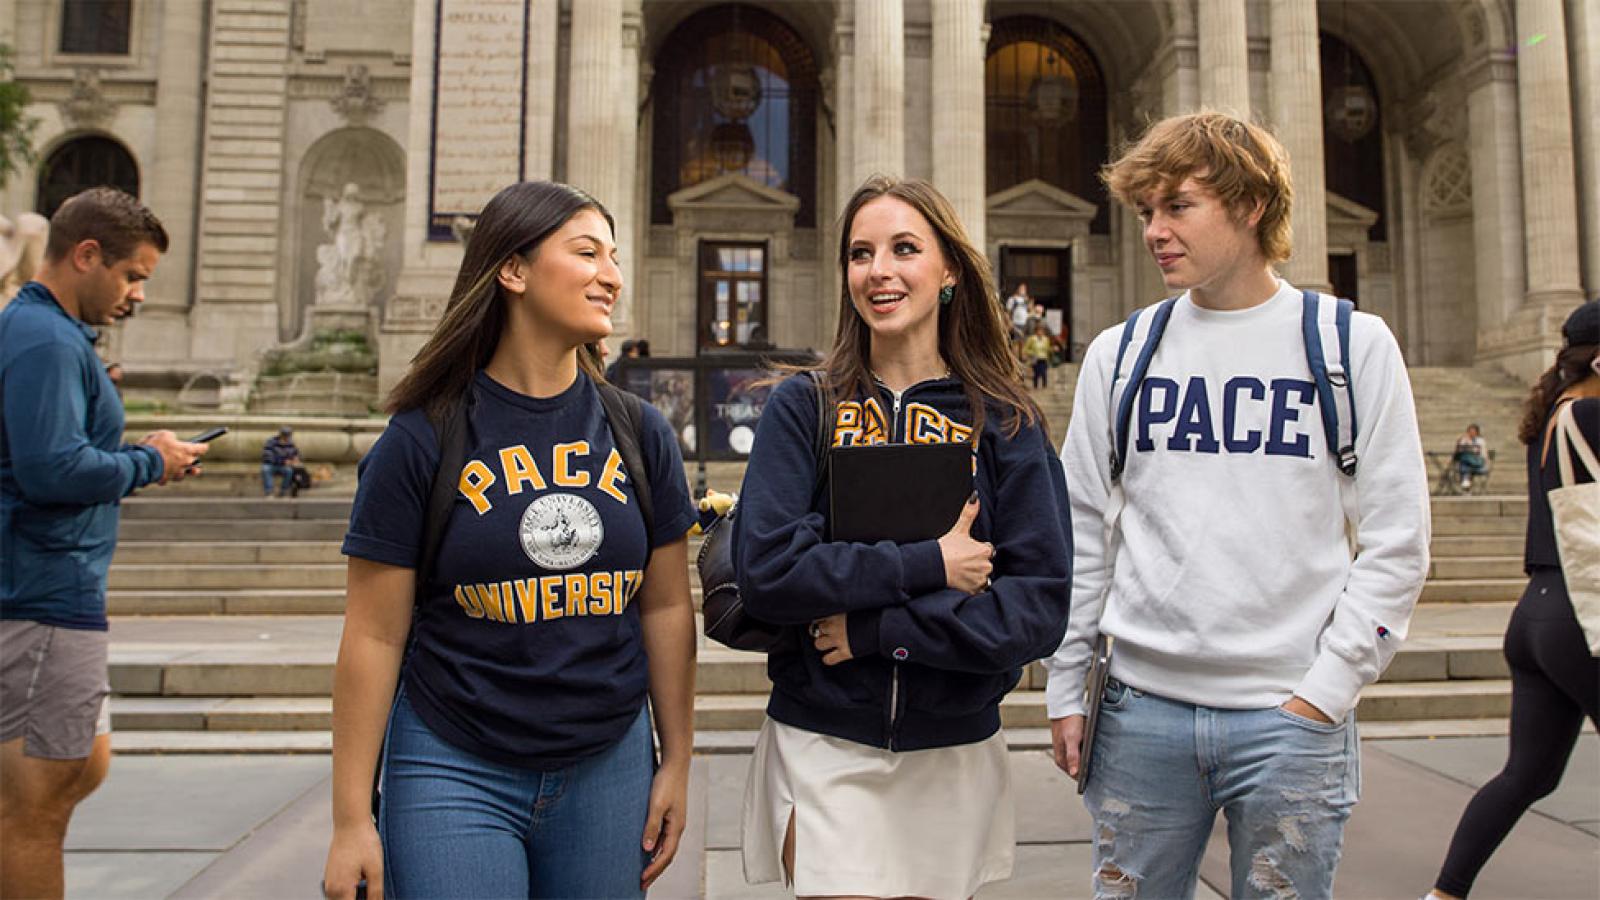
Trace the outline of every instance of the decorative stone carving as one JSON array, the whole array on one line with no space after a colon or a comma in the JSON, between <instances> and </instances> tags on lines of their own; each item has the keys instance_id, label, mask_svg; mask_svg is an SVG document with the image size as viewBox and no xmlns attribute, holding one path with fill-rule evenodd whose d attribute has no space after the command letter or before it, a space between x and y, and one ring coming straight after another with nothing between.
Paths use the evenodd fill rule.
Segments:
<instances>
[{"instance_id":1,"label":"decorative stone carving","mask_svg":"<svg viewBox=\"0 0 1600 900\"><path fill-rule=\"evenodd\" d=\"M382 110L386 101L379 97L374 90L368 66L361 64L353 64L347 67L339 92L330 102L334 110L351 125L362 125Z\"/></svg>"},{"instance_id":2,"label":"decorative stone carving","mask_svg":"<svg viewBox=\"0 0 1600 900\"><path fill-rule=\"evenodd\" d=\"M1467 108L1464 96L1452 88L1426 91L1411 103L1404 120L1414 123L1405 134L1406 147L1419 159L1426 159L1440 146L1447 143L1461 143L1467 136Z\"/></svg>"},{"instance_id":3,"label":"decorative stone carving","mask_svg":"<svg viewBox=\"0 0 1600 900\"><path fill-rule=\"evenodd\" d=\"M1423 180L1423 200L1426 211L1431 215L1447 215L1471 212L1472 185L1470 161L1467 153L1459 143L1451 142L1439 147L1425 165Z\"/></svg>"},{"instance_id":4,"label":"decorative stone carving","mask_svg":"<svg viewBox=\"0 0 1600 900\"><path fill-rule=\"evenodd\" d=\"M44 251L48 236L49 222L44 216L30 212L20 213L15 223L0 214L0 307L12 299L23 284L32 279L42 264Z\"/></svg>"},{"instance_id":5,"label":"decorative stone carving","mask_svg":"<svg viewBox=\"0 0 1600 900\"><path fill-rule=\"evenodd\" d=\"M382 264L383 246L387 236L387 227L379 213L367 211L359 196L359 185L349 183L339 198L324 197L323 227L332 240L317 248L316 306L365 306L371 302L386 280Z\"/></svg>"},{"instance_id":6,"label":"decorative stone carving","mask_svg":"<svg viewBox=\"0 0 1600 900\"><path fill-rule=\"evenodd\" d=\"M98 70L90 67L81 67L74 70L74 78L68 98L58 104L63 119L73 128L95 128L105 125L116 114L117 104L108 98L101 84Z\"/></svg>"}]
</instances>

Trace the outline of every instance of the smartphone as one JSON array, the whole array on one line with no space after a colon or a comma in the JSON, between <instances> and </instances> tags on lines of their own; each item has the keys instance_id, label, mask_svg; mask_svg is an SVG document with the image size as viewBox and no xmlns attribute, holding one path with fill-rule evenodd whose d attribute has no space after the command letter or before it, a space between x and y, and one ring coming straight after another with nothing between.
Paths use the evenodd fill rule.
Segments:
<instances>
[{"instance_id":1,"label":"smartphone","mask_svg":"<svg viewBox=\"0 0 1600 900\"><path fill-rule=\"evenodd\" d=\"M186 440L191 443L202 443L209 442L228 433L228 428L223 426L218 426L207 430Z\"/></svg>"}]
</instances>

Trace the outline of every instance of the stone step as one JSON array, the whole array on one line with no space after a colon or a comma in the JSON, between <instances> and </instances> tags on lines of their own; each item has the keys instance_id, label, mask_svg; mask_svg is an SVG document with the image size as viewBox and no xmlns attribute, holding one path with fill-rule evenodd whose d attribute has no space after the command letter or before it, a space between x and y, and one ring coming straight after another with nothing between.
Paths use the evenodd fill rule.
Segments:
<instances>
[{"instance_id":1,"label":"stone step","mask_svg":"<svg viewBox=\"0 0 1600 900\"><path fill-rule=\"evenodd\" d=\"M225 615L343 614L346 594L342 585L338 588L316 589L224 589L192 590L165 589L157 590L110 590L107 595L108 614L114 616Z\"/></svg>"},{"instance_id":2,"label":"stone step","mask_svg":"<svg viewBox=\"0 0 1600 900\"><path fill-rule=\"evenodd\" d=\"M329 731L332 725L332 701L330 696L307 697L113 697L111 704L112 726L114 730L137 731Z\"/></svg>"},{"instance_id":3,"label":"stone step","mask_svg":"<svg viewBox=\"0 0 1600 900\"><path fill-rule=\"evenodd\" d=\"M1425 583L1419 600L1423 603L1466 603L1514 601L1519 597L1527 582L1525 577L1509 578L1457 579L1433 579Z\"/></svg>"},{"instance_id":4,"label":"stone step","mask_svg":"<svg viewBox=\"0 0 1600 900\"><path fill-rule=\"evenodd\" d=\"M328 754L332 749L331 731L144 731L114 730L112 738L113 750L120 755L169 754ZM1509 720L1502 718L1360 722L1362 740L1392 740L1464 737L1503 737L1509 733ZM731 731L701 731L694 734L694 752L698 755L747 755L753 750L758 732L753 730ZM1004 732L1010 750L1047 750L1051 747L1049 728L1010 728Z\"/></svg>"},{"instance_id":5,"label":"stone step","mask_svg":"<svg viewBox=\"0 0 1600 900\"><path fill-rule=\"evenodd\" d=\"M1523 560L1521 555L1491 556L1480 556L1432 557L1428 578L1449 580L1460 579L1515 579L1523 576Z\"/></svg>"},{"instance_id":6,"label":"stone step","mask_svg":"<svg viewBox=\"0 0 1600 900\"><path fill-rule=\"evenodd\" d=\"M1416 722L1436 719L1503 718L1510 713L1510 680L1474 680L1461 682L1372 684L1363 692L1357 708L1357 718L1363 722ZM758 694L703 695L696 696L695 729L722 731L759 729L765 714L766 697ZM1002 701L1000 711L1003 728L1048 728L1048 717L1044 691L1038 690L1015 690Z\"/></svg>"},{"instance_id":7,"label":"stone step","mask_svg":"<svg viewBox=\"0 0 1600 900\"><path fill-rule=\"evenodd\" d=\"M1509 535L1524 536L1526 531L1526 517L1475 515L1434 515L1432 519L1432 531L1435 536L1480 536Z\"/></svg>"},{"instance_id":8,"label":"stone step","mask_svg":"<svg viewBox=\"0 0 1600 900\"><path fill-rule=\"evenodd\" d=\"M218 519L226 520L303 519L317 520L336 519L348 521L353 497L348 495L287 499L212 497L140 497L129 499L121 505L124 521Z\"/></svg>"},{"instance_id":9,"label":"stone step","mask_svg":"<svg viewBox=\"0 0 1600 900\"><path fill-rule=\"evenodd\" d=\"M110 669L112 689L122 700L192 698L193 704L177 708L197 715L213 709L203 704L232 698L327 697L331 692L334 648L331 644L323 651L256 652L255 648L202 650L164 655L147 648L140 650L119 644L113 646ZM1419 682L1507 678L1498 634L1450 637L1425 636L1409 642L1398 652L1384 677L1384 681ZM703 695L765 695L770 689L764 655L707 646L700 650L697 668L697 692ZM1044 690L1047 681L1042 665L1035 663L1026 668L1018 690ZM221 712L242 715L236 707Z\"/></svg>"},{"instance_id":10,"label":"stone step","mask_svg":"<svg viewBox=\"0 0 1600 900\"><path fill-rule=\"evenodd\" d=\"M1525 496L1496 495L1433 497L1432 510L1435 517L1462 517L1475 516L1508 517L1524 521L1528 513L1528 502Z\"/></svg>"},{"instance_id":11,"label":"stone step","mask_svg":"<svg viewBox=\"0 0 1600 900\"><path fill-rule=\"evenodd\" d=\"M1443 536L1436 535L1432 538L1430 553L1433 558L1475 557L1480 556L1515 556L1520 559L1524 549L1525 536L1520 532L1516 534L1490 535Z\"/></svg>"},{"instance_id":12,"label":"stone step","mask_svg":"<svg viewBox=\"0 0 1600 900\"><path fill-rule=\"evenodd\" d=\"M337 564L344 568L345 558L340 552L340 542L307 540L254 543L239 541L191 541L177 542L131 541L119 543L114 560L113 574L125 566L144 565L161 565L170 566L205 565L266 564L270 565Z\"/></svg>"},{"instance_id":13,"label":"stone step","mask_svg":"<svg viewBox=\"0 0 1600 900\"><path fill-rule=\"evenodd\" d=\"M132 564L117 564L109 571L108 589L112 591L148 591L168 589L188 591L252 589L257 590L298 590L311 589L344 591L347 565L341 561L329 563L252 564L248 563Z\"/></svg>"},{"instance_id":14,"label":"stone step","mask_svg":"<svg viewBox=\"0 0 1600 900\"><path fill-rule=\"evenodd\" d=\"M123 521L119 528L119 545L147 542L170 544L189 542L246 542L325 541L337 544L342 540L348 527L348 519L320 519L314 520L241 518L237 519L215 519Z\"/></svg>"}]
</instances>

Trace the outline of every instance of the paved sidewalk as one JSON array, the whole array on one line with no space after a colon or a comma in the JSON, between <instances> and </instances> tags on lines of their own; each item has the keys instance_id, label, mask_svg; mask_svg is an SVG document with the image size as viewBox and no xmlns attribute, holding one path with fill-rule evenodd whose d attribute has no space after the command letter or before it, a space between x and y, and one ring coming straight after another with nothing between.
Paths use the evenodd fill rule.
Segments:
<instances>
[{"instance_id":1,"label":"paved sidewalk","mask_svg":"<svg viewBox=\"0 0 1600 900\"><path fill-rule=\"evenodd\" d=\"M329 832L330 765L328 756L171 756L118 756L107 784L80 809L68 838L67 893L69 898L275 898L316 896ZM1363 764L1364 796L1348 828L1346 852L1335 891L1342 898L1416 897L1430 886L1457 818L1475 787L1493 775L1504 759L1505 737L1365 742ZM1600 895L1600 743L1590 732L1582 738L1560 789L1526 816L1481 876L1475 897L1590 898ZM982 899L1088 897L1089 822L1070 784L1040 751L1012 752L1020 845L1014 878L979 892ZM779 887L744 885L738 851L739 810L747 756L697 756L691 790L691 829L679 859L652 894L656 898L774 898L787 896ZM1227 895L1226 848L1215 836L1202 869L1202 898Z\"/></svg>"}]
</instances>

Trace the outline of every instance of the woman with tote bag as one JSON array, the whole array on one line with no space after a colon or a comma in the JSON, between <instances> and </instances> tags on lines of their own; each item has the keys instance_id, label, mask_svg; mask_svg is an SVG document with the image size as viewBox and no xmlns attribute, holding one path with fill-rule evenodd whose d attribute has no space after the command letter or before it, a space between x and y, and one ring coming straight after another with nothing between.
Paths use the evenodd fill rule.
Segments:
<instances>
[{"instance_id":1,"label":"woman with tote bag","mask_svg":"<svg viewBox=\"0 0 1600 900\"><path fill-rule=\"evenodd\" d=\"M1528 807L1557 788L1585 717L1600 730L1600 628L1600 504L1594 496L1600 474L1593 460L1600 451L1600 300L1591 300L1571 314L1562 328L1565 344L1552 368L1543 375L1531 393L1519 436L1528 446L1529 513L1524 567L1531 578L1511 618L1504 644L1513 684L1509 757L1502 771L1475 794L1460 820L1431 897L1465 898L1483 865Z\"/></svg>"}]
</instances>

